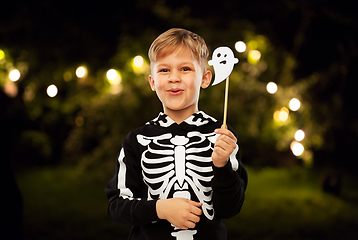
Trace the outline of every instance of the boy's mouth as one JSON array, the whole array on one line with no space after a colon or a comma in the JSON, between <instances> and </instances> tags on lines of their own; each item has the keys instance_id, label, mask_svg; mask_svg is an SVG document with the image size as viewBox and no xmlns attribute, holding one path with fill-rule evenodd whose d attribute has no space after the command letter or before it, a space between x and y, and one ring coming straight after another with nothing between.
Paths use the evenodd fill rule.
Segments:
<instances>
[{"instance_id":1,"label":"boy's mouth","mask_svg":"<svg viewBox=\"0 0 358 240\"><path fill-rule=\"evenodd\" d=\"M168 90L168 93L171 95L179 95L184 91L181 89L176 88Z\"/></svg>"}]
</instances>

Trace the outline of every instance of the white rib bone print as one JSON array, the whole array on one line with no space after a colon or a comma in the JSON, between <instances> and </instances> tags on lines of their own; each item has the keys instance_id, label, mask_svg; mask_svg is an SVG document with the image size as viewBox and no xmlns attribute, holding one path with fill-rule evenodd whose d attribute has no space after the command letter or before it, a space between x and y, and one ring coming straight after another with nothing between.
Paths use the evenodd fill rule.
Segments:
<instances>
[{"instance_id":1,"label":"white rib bone print","mask_svg":"<svg viewBox=\"0 0 358 240\"><path fill-rule=\"evenodd\" d=\"M212 196L210 182L212 178L211 154L209 154L213 148L217 137L216 133L203 134L199 132L189 132L186 137L177 135L174 137L169 133L153 137L149 137L142 135L138 135L137 139L139 143L147 148L142 154L142 174L146 184L148 185L148 195L150 199L155 196L165 200L172 191L174 197L183 197L188 199L192 199L189 190L189 186L202 204L203 213L208 219L212 220L214 216L214 211L212 201ZM179 240L193 239L193 235L197 232L194 230L182 230L171 233ZM162 150L155 150L158 145Z\"/></svg>"}]
</instances>

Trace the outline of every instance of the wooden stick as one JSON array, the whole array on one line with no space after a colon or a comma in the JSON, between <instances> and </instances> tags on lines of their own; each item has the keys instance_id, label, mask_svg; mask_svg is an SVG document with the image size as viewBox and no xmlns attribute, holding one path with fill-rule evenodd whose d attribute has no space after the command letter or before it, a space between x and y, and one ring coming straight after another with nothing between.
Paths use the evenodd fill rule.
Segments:
<instances>
[{"instance_id":1,"label":"wooden stick","mask_svg":"<svg viewBox=\"0 0 358 240\"><path fill-rule=\"evenodd\" d=\"M228 99L229 83L229 77L227 77L226 82L225 96L224 111L223 127L226 128L227 128L226 124L227 120L227 113Z\"/></svg>"}]
</instances>

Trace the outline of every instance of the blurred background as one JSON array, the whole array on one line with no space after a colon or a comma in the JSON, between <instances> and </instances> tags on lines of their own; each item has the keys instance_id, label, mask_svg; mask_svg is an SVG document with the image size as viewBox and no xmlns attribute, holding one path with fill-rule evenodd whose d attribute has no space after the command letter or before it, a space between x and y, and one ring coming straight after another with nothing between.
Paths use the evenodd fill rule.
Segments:
<instances>
[{"instance_id":1,"label":"blurred background","mask_svg":"<svg viewBox=\"0 0 358 240\"><path fill-rule=\"evenodd\" d=\"M172 27L186 28L202 36L206 41L210 52L221 45L231 47L239 61L230 77L228 122L238 133L243 163L249 171L249 183L243 208L240 214L227 222L230 239L358 239L358 157L357 65L358 47L358 19L353 1L291 0L259 1L167 1L163 0L105 1L2 1L0 20L0 151L4 203L2 207L5 214L5 239L126 239L130 227L111 222L107 214L107 201L103 190L114 173L114 164L123 139L129 131L156 117L161 110L161 105L155 93L151 91L147 80L150 73L147 52L151 43L158 35ZM201 91L199 108L219 120L223 117L224 83Z\"/></svg>"}]
</instances>

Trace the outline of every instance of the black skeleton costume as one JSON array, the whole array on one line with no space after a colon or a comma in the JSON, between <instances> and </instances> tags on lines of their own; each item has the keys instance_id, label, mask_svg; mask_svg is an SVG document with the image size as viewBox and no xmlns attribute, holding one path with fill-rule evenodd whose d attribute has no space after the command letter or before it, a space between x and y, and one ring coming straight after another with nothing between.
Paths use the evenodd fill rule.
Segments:
<instances>
[{"instance_id":1,"label":"black skeleton costume","mask_svg":"<svg viewBox=\"0 0 358 240\"><path fill-rule=\"evenodd\" d=\"M223 219L232 217L239 212L243 203L247 182L247 173L240 160L238 145L231 155L227 165L221 168L217 168L212 164L211 156L217 136L213 131L223 124L203 112L197 112L180 124L175 123L170 117L162 113L156 118L145 125L129 133L123 142L121 151L116 162L116 169L115 174L106 187L105 192L109 200L109 215L116 222L133 225L129 238L134 240L145 239L159 240L164 239L188 240L195 239L226 239L226 227ZM201 208L203 212L198 223L194 229L183 230L171 225L168 221L159 219L156 212L156 199L165 199L174 197L180 197L203 203ZM235 135L233 130L229 128Z\"/></svg>"}]
</instances>

